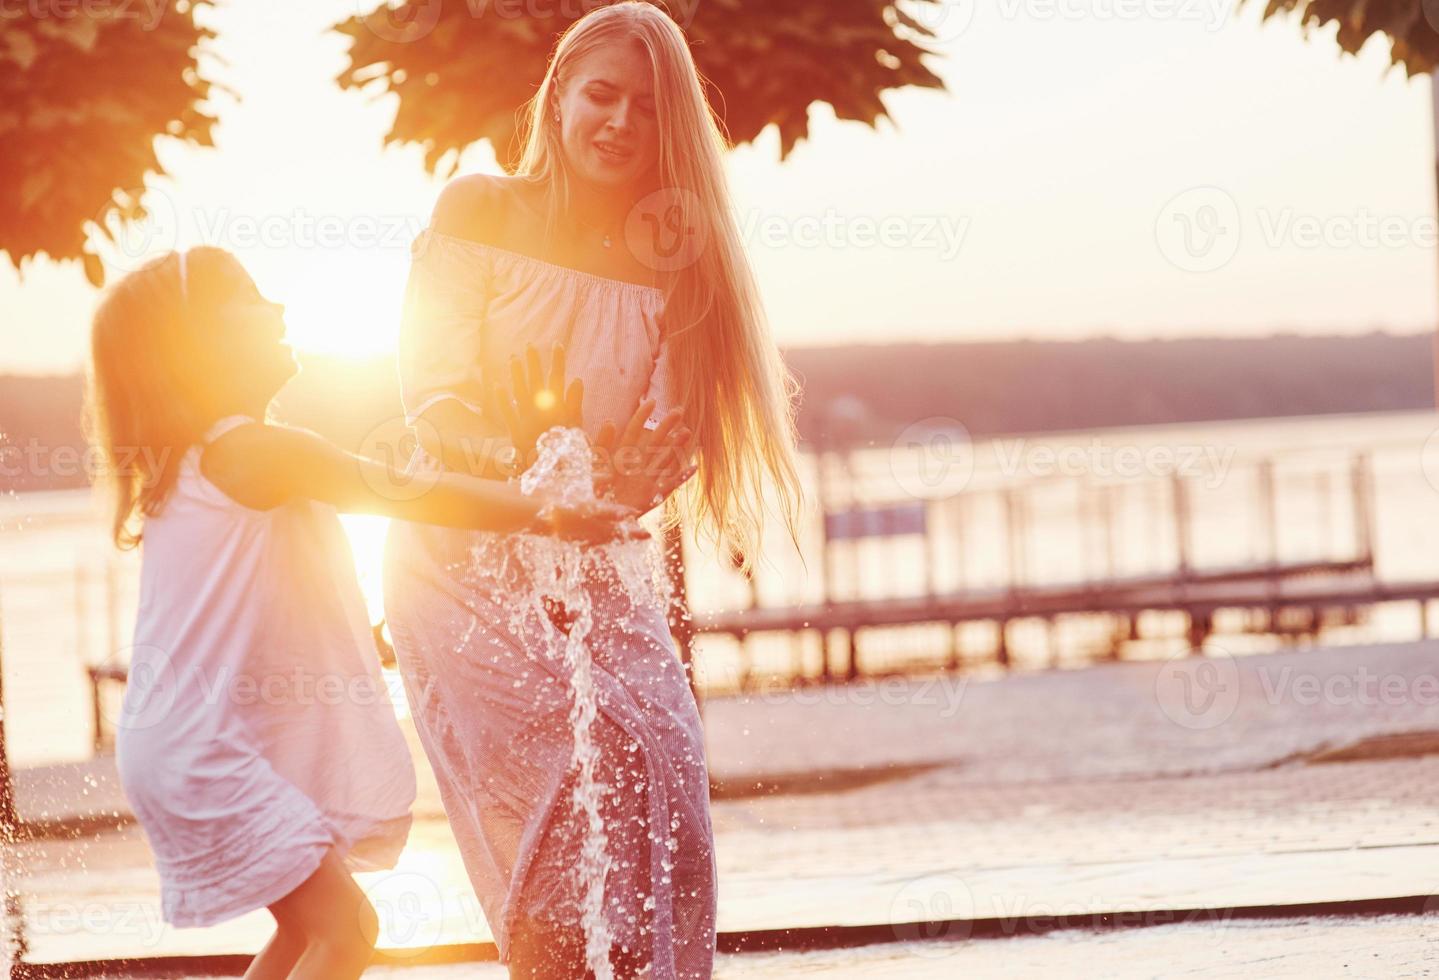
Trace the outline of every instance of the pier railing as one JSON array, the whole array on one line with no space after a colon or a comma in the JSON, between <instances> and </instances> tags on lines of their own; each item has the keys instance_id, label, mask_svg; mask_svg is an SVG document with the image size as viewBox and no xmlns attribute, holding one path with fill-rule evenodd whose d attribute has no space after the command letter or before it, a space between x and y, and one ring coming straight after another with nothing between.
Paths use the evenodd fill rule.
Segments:
<instances>
[{"instance_id":1,"label":"pier railing","mask_svg":"<svg viewBox=\"0 0 1439 980\"><path fill-rule=\"evenodd\" d=\"M785 574L764 574L714 590L739 600L690 610L703 686L747 688L755 683L822 681L917 669L1008 668L1123 657L1157 641L1199 652L1221 624L1227 632L1294 638L1316 636L1322 628L1363 623L1370 603L1415 598L1423 616L1439 582L1382 582L1376 577L1372 459L1367 450L1335 453L1280 453L1234 462L1218 480L1175 472L1136 479L1055 476L971 485L930 499L876 494L886 481L868 479L852 453L825 452L814 459L817 506L805 562L812 570L809 594L797 594ZM699 599L714 581L705 563L690 561L688 594ZM1088 630L1059 629L1087 619Z\"/></svg>"}]
</instances>

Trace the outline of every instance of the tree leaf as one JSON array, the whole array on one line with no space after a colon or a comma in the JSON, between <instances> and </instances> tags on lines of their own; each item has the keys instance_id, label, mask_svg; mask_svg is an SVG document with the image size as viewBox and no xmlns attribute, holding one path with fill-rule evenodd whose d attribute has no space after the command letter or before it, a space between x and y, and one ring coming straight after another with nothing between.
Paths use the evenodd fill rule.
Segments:
<instances>
[{"instance_id":1,"label":"tree leaf","mask_svg":"<svg viewBox=\"0 0 1439 980\"><path fill-rule=\"evenodd\" d=\"M841 0L775 4L766 0L675 0L670 9L686 33L697 69L725 132L734 144L750 142L772 123L779 127L782 159L808 134L808 108L815 103L830 103L838 117L861 120L872 126L885 114L881 92L908 86L943 89L943 81L922 62L933 55L910 38L930 33L887 0ZM488 139L503 167L512 171L520 153L514 114L533 94L544 74L554 40L584 11L584 5L511 5L503 17L474 17L465 3L434 4L432 0L407 0L384 18L352 17L334 28L352 41L349 64L336 79L343 88L359 88L376 79L401 102L385 142L393 144L413 143L425 147L425 166L433 172L477 141ZM430 16L426 33L394 28L394 24L419 23Z\"/></svg>"}]
</instances>

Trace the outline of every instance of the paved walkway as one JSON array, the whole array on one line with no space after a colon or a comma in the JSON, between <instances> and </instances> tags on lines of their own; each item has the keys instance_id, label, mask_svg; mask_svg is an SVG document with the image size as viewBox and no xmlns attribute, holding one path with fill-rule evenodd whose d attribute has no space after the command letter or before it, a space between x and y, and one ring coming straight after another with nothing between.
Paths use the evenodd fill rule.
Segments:
<instances>
[{"instance_id":1,"label":"paved walkway","mask_svg":"<svg viewBox=\"0 0 1439 980\"><path fill-rule=\"evenodd\" d=\"M1165 921L1163 912L1395 898L1439 893L1439 642L1295 651L1266 656L1115 665L981 682L939 677L713 701L704 706L717 791L714 812L721 870L721 930L728 932L834 925L878 925L900 940L918 935L916 921L1015 933L1056 924L1096 925L1110 913L1132 913L1135 925ZM214 930L172 930L158 921L155 879L139 829L130 826L69 841L36 840L17 849L32 960L254 951L271 928L263 911ZM489 938L431 787L424 789L410 846L396 871L361 877L383 913L388 944L420 948ZM26 813L64 822L124 812L102 762L87 769L22 773L20 802ZM977 939L954 951L956 968L986 962ZM1028 940L1042 963L1053 937ZM1183 928L1202 931L1223 920L1201 918Z\"/></svg>"},{"instance_id":2,"label":"paved walkway","mask_svg":"<svg viewBox=\"0 0 1439 980\"><path fill-rule=\"evenodd\" d=\"M1265 978L1304 980L1338 977L1372 980L1429 977L1439 974L1432 938L1439 929L1439 914L1366 918L1307 917L1289 921L1236 921L1216 924L1176 924L1143 929L1101 932L1069 930L996 942L955 938L948 941L887 943L861 948L796 953L720 955L716 965L715 980L788 980L797 976L819 980L931 980L942 978L1012 980L1016 977L1070 977L1135 979L1160 977ZM379 980L504 980L507 971L491 963L425 968L373 968L365 977Z\"/></svg>"},{"instance_id":3,"label":"paved walkway","mask_svg":"<svg viewBox=\"0 0 1439 980\"><path fill-rule=\"evenodd\" d=\"M786 953L719 955L714 980L786 980L798 976L820 980L931 980L956 977L1003 980L1019 977L1153 978L1158 977L1251 978L1392 980L1396 977L1429 977L1437 975L1432 937L1439 928L1439 915L1365 917L1306 917L1285 921L1233 921L1218 927L1178 924L1142 929L1101 932L1069 930L996 942L954 939L931 942L893 942L858 948ZM374 967L365 973L367 980L505 980L508 972L493 962L424 967Z\"/></svg>"}]
</instances>

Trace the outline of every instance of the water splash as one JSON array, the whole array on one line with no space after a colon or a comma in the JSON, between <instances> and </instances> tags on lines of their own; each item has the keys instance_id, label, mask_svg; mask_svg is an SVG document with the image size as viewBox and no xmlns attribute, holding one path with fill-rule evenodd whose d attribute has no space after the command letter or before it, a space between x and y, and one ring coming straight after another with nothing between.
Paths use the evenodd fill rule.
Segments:
<instances>
[{"instance_id":1,"label":"water splash","mask_svg":"<svg viewBox=\"0 0 1439 980\"><path fill-rule=\"evenodd\" d=\"M608 835L601 809L602 795L610 789L601 779L600 752L593 735L598 703L588 639L593 625L591 599L586 584L607 573L614 576L622 593L634 604L648 604L667 599L667 578L648 539L618 540L601 544L582 544L542 534L511 535L512 553L523 569L519 579L527 584L515 597L510 627L518 635L524 635L526 623L540 622L548 650L542 652L561 666L570 683L569 723L573 739L571 767L578 772L572 803L585 829L578 872L581 888L581 924L584 932L586 965L597 980L613 980L609 957L613 939L605 910L605 883L611 864ZM581 429L555 427L537 439L538 460L520 477L520 490L527 495L542 490L568 506L595 500L590 443ZM550 603L561 603L567 620L563 627L552 620ZM474 560L488 564L491 556L476 554Z\"/></svg>"},{"instance_id":2,"label":"water splash","mask_svg":"<svg viewBox=\"0 0 1439 980\"><path fill-rule=\"evenodd\" d=\"M17 862L17 845L19 841L19 822L14 810L13 784L8 782L14 770L9 770L7 761L0 758L0 766L5 766L6 786L0 788L0 977L8 978L27 951L19 887L20 871ZM4 727L6 719L4 705L0 702L0 752L5 752Z\"/></svg>"},{"instance_id":3,"label":"water splash","mask_svg":"<svg viewBox=\"0 0 1439 980\"><path fill-rule=\"evenodd\" d=\"M21 894L18 887L19 871L15 861L15 845L13 841L0 842L0 897L0 941L0 977L10 977L26 951L23 911L21 905Z\"/></svg>"},{"instance_id":4,"label":"water splash","mask_svg":"<svg viewBox=\"0 0 1439 980\"><path fill-rule=\"evenodd\" d=\"M0 684L0 977L11 977L16 965L24 959L27 949L19 883L21 878L17 850L21 828L14 791L14 770L10 765L6 729L9 719L3 695L3 684ZM4 619L0 616L0 660L4 660L5 638ZM0 432L0 446L5 442L5 434Z\"/></svg>"}]
</instances>

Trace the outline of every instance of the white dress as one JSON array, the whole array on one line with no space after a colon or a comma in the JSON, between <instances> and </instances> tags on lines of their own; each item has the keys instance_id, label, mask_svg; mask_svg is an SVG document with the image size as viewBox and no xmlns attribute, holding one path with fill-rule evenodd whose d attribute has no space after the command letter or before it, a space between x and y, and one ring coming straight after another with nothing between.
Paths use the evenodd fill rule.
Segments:
<instances>
[{"instance_id":1,"label":"white dress","mask_svg":"<svg viewBox=\"0 0 1439 980\"><path fill-rule=\"evenodd\" d=\"M387 540L384 577L385 609L412 712L469 876L506 963L517 931L542 937L580 923L578 865L586 824L571 804L575 783L570 678L553 649L553 628L528 615L517 629L511 614L517 598L531 591L511 535L393 521ZM619 588L614 568L595 566L584 581L594 620L586 641L599 713L593 724L610 867L604 889L610 935L618 945L646 949L653 980L707 980L712 974L716 937L717 878L702 725L658 595L639 602ZM622 425L646 396L657 400L652 420L682 401L663 331L664 293L659 289L602 277L493 246L426 230L414 243L399 350L402 397L411 421L437 399L454 397L479 406L488 380L508 381L508 360L531 343L546 357L554 342L565 342L567 375L584 379L582 426L592 439L607 418ZM489 434L504 439L503 423L481 416ZM419 447L411 465L438 467Z\"/></svg>"},{"instance_id":2,"label":"white dress","mask_svg":"<svg viewBox=\"0 0 1439 980\"><path fill-rule=\"evenodd\" d=\"M266 511L245 507L225 495L200 472L198 444L182 459L176 484L160 514L144 519L139 610L116 748L121 785L151 845L161 878L163 919L176 927L213 924L271 904L303 884L333 846L353 871L391 868L408 836L416 790L415 772L382 675L347 540L333 507L302 498ZM253 418L232 415L214 424L202 444Z\"/></svg>"}]
</instances>

